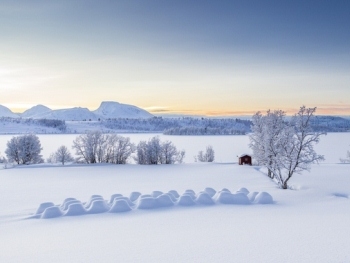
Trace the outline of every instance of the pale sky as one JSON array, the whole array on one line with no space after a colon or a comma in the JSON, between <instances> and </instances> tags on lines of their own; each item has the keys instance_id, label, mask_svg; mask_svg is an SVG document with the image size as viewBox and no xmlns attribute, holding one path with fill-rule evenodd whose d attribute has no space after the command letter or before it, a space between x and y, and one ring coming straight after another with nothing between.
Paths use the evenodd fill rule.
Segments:
<instances>
[{"instance_id":1,"label":"pale sky","mask_svg":"<svg viewBox=\"0 0 350 263\"><path fill-rule=\"evenodd\" d=\"M78 106L95 110L102 101L112 101L139 106L153 113L179 113L209 115L249 115L259 110L280 109L292 112L301 106L318 107L318 114L350 115L350 1L299 0L293 1L276 0L272 1L249 0L235 1L180 0L176 1L148 0L92 1L88 0L32 1L20 1L1 0L0 7L0 103L19 113L40 103L54 109Z\"/></svg>"}]
</instances>

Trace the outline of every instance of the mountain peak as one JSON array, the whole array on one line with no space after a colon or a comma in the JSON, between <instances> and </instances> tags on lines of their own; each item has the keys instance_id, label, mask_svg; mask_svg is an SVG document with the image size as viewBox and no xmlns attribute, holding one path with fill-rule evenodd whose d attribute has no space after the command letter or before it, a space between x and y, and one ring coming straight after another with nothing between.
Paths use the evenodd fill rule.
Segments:
<instances>
[{"instance_id":1,"label":"mountain peak","mask_svg":"<svg viewBox=\"0 0 350 263\"><path fill-rule=\"evenodd\" d=\"M10 109L4 106L0 105L0 117L5 117L18 118L19 116L11 111Z\"/></svg>"},{"instance_id":2,"label":"mountain peak","mask_svg":"<svg viewBox=\"0 0 350 263\"><path fill-rule=\"evenodd\" d=\"M39 105L34 106L31 108L22 113L20 116L24 118L35 118L35 116L41 114L46 113L51 111L51 109L43 105L39 104Z\"/></svg>"},{"instance_id":3,"label":"mountain peak","mask_svg":"<svg viewBox=\"0 0 350 263\"><path fill-rule=\"evenodd\" d=\"M147 111L132 105L124 104L118 102L110 101L103 101L98 109L94 111L95 114L103 118L149 118L154 116L148 112Z\"/></svg>"}]
</instances>

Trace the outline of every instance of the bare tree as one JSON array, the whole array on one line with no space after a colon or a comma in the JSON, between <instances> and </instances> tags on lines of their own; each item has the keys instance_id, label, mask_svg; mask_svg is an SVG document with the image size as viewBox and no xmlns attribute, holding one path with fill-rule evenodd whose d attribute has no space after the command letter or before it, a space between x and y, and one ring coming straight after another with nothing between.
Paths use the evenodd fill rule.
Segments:
<instances>
[{"instance_id":1,"label":"bare tree","mask_svg":"<svg viewBox=\"0 0 350 263\"><path fill-rule=\"evenodd\" d=\"M210 146L210 145L206 147L206 150L204 154L203 151L199 151L199 152L196 159L197 160L201 162L213 162L215 158L215 153L212 146Z\"/></svg>"},{"instance_id":2,"label":"bare tree","mask_svg":"<svg viewBox=\"0 0 350 263\"><path fill-rule=\"evenodd\" d=\"M54 155L55 157L56 162L60 162L63 166L66 162L70 162L74 161L74 159L66 146L60 146L57 150Z\"/></svg>"},{"instance_id":3,"label":"bare tree","mask_svg":"<svg viewBox=\"0 0 350 263\"><path fill-rule=\"evenodd\" d=\"M99 131L91 131L77 137L73 142L73 147L76 151L76 155L78 156L78 161L86 163L104 163L125 164L135 150L135 145L130 142L130 138L126 138L115 134L103 134Z\"/></svg>"},{"instance_id":4,"label":"bare tree","mask_svg":"<svg viewBox=\"0 0 350 263\"><path fill-rule=\"evenodd\" d=\"M185 155L185 151L178 151L174 144L169 141L161 142L158 136L152 138L147 142L142 140L137 146L135 161L139 164L146 164L150 165L155 164L167 164L182 163Z\"/></svg>"},{"instance_id":5,"label":"bare tree","mask_svg":"<svg viewBox=\"0 0 350 263\"><path fill-rule=\"evenodd\" d=\"M81 161L85 163L93 163L102 162L102 145L105 141L104 136L100 131L89 131L85 134L80 135L73 141L73 145L72 148L76 150L76 154L78 157L78 161Z\"/></svg>"},{"instance_id":6,"label":"bare tree","mask_svg":"<svg viewBox=\"0 0 350 263\"><path fill-rule=\"evenodd\" d=\"M106 142L104 148L104 162L108 163L121 164L126 164L132 153L134 153L136 148L134 144L130 142L130 138L129 137L125 137L119 136L116 134L110 134L106 136Z\"/></svg>"}]
</instances>

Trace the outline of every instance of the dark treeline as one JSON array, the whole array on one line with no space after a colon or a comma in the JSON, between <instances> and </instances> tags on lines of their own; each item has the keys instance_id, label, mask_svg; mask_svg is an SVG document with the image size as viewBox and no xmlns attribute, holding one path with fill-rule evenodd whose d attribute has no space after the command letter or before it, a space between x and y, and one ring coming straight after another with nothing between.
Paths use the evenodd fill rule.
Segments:
<instances>
[{"instance_id":1,"label":"dark treeline","mask_svg":"<svg viewBox=\"0 0 350 263\"><path fill-rule=\"evenodd\" d=\"M64 120L46 119L34 119L28 118L30 119L24 118L17 118L5 117L1 117L0 120L0 122L15 123L28 125L28 126L32 125L36 125L46 127L53 128L57 129L63 133L66 132L66 124Z\"/></svg>"},{"instance_id":2,"label":"dark treeline","mask_svg":"<svg viewBox=\"0 0 350 263\"><path fill-rule=\"evenodd\" d=\"M101 121L106 128L134 132L144 131L147 132L162 132L169 135L230 135L245 134L250 131L251 121L232 118L221 119L201 118L184 117L182 118L170 118L154 117L147 119L110 119Z\"/></svg>"}]
</instances>

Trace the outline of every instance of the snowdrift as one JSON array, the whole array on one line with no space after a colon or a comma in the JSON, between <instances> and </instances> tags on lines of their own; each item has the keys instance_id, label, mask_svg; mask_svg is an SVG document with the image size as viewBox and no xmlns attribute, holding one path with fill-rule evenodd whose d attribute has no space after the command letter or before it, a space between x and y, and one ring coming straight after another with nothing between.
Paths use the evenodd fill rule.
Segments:
<instances>
[{"instance_id":1,"label":"snowdrift","mask_svg":"<svg viewBox=\"0 0 350 263\"><path fill-rule=\"evenodd\" d=\"M128 198L120 194L113 194L107 201L100 195L92 195L89 200L85 203L71 197L64 200L62 204L56 205L51 202L47 202L40 204L36 212L31 218L49 219L64 216L79 216L89 214L112 213L122 213L137 210L145 210L156 209L175 206L191 206L200 205L209 206L217 204L247 205L254 204L274 204L272 196L266 192L254 192L250 193L246 188L241 188L234 193L225 188L217 192L212 188L208 187L197 193L190 189L186 190L181 196L176 190L171 190L166 193L159 191L154 191L150 194L143 195L138 192L132 192Z\"/></svg>"}]
</instances>

